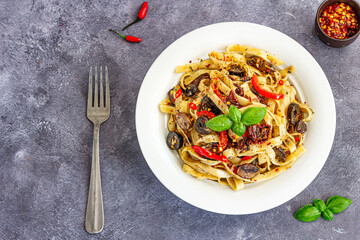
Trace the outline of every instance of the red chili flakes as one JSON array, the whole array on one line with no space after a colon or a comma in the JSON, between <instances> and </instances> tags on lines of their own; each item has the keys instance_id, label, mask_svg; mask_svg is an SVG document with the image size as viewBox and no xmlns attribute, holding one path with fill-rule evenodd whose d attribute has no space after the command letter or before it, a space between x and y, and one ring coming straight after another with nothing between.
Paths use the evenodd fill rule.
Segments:
<instances>
[{"instance_id":1,"label":"red chili flakes","mask_svg":"<svg viewBox=\"0 0 360 240\"><path fill-rule=\"evenodd\" d=\"M279 83L279 85L284 85L284 81L282 80L280 80Z\"/></svg>"},{"instance_id":2,"label":"red chili flakes","mask_svg":"<svg viewBox=\"0 0 360 240\"><path fill-rule=\"evenodd\" d=\"M193 103L190 103L189 106L189 108L193 110L197 110L197 105Z\"/></svg>"},{"instance_id":3,"label":"red chili flakes","mask_svg":"<svg viewBox=\"0 0 360 240\"><path fill-rule=\"evenodd\" d=\"M210 67L210 64L209 64L204 67L208 68Z\"/></svg>"},{"instance_id":4,"label":"red chili flakes","mask_svg":"<svg viewBox=\"0 0 360 240\"><path fill-rule=\"evenodd\" d=\"M298 142L299 141L299 137L295 137L295 141Z\"/></svg>"},{"instance_id":5,"label":"red chili flakes","mask_svg":"<svg viewBox=\"0 0 360 240\"><path fill-rule=\"evenodd\" d=\"M333 38L338 39L346 39L351 37L355 34L359 27L358 18L356 14L353 9L349 5L342 3L334 3L325 8L321 14L319 20L320 26L324 33Z\"/></svg>"},{"instance_id":6,"label":"red chili flakes","mask_svg":"<svg viewBox=\"0 0 360 240\"><path fill-rule=\"evenodd\" d=\"M277 172L280 170L277 168L274 170Z\"/></svg>"},{"instance_id":7,"label":"red chili flakes","mask_svg":"<svg viewBox=\"0 0 360 240\"><path fill-rule=\"evenodd\" d=\"M181 89L177 90L177 92L175 94L175 98L177 98L181 96L182 94L182 89Z\"/></svg>"},{"instance_id":8,"label":"red chili flakes","mask_svg":"<svg viewBox=\"0 0 360 240\"><path fill-rule=\"evenodd\" d=\"M190 63L192 63L191 59L189 62Z\"/></svg>"}]
</instances>

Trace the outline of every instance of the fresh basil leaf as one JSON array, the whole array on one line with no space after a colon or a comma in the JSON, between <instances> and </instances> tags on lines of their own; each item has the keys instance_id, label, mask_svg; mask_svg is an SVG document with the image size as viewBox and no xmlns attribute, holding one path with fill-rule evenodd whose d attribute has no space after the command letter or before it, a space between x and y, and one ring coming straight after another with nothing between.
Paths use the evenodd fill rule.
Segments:
<instances>
[{"instance_id":1,"label":"fresh basil leaf","mask_svg":"<svg viewBox=\"0 0 360 240\"><path fill-rule=\"evenodd\" d=\"M346 209L352 202L350 199L340 196L336 195L331 197L327 200L326 207L330 210L335 214L339 213Z\"/></svg>"},{"instance_id":2,"label":"fresh basil leaf","mask_svg":"<svg viewBox=\"0 0 360 240\"><path fill-rule=\"evenodd\" d=\"M267 110L265 107L250 107L243 112L242 117L242 121L248 126L256 124L263 120L266 114Z\"/></svg>"},{"instance_id":3,"label":"fresh basil leaf","mask_svg":"<svg viewBox=\"0 0 360 240\"><path fill-rule=\"evenodd\" d=\"M323 214L321 214L324 219L330 221L332 220L334 215L333 216L333 212L327 208L321 213Z\"/></svg>"},{"instance_id":4,"label":"fresh basil leaf","mask_svg":"<svg viewBox=\"0 0 360 240\"><path fill-rule=\"evenodd\" d=\"M314 199L313 201L316 208L321 212L323 212L326 208L326 206L323 200L319 199Z\"/></svg>"},{"instance_id":5,"label":"fresh basil leaf","mask_svg":"<svg viewBox=\"0 0 360 240\"><path fill-rule=\"evenodd\" d=\"M211 129L218 132L230 129L234 123L233 122L230 118L224 115L220 115L220 116L215 117L206 122L206 126Z\"/></svg>"},{"instance_id":6,"label":"fresh basil leaf","mask_svg":"<svg viewBox=\"0 0 360 240\"><path fill-rule=\"evenodd\" d=\"M233 105L231 105L229 109L229 115L230 119L234 121L236 123L240 122L241 121L242 113L238 108Z\"/></svg>"},{"instance_id":7,"label":"fresh basil leaf","mask_svg":"<svg viewBox=\"0 0 360 240\"><path fill-rule=\"evenodd\" d=\"M246 125L244 123L240 122L236 123L232 126L232 131L239 136L241 136L245 133L246 129Z\"/></svg>"},{"instance_id":8,"label":"fresh basil leaf","mask_svg":"<svg viewBox=\"0 0 360 240\"><path fill-rule=\"evenodd\" d=\"M321 213L316 207L311 204L308 204L299 209L294 215L294 218L300 221L307 222L311 222L316 220L320 217Z\"/></svg>"}]
</instances>

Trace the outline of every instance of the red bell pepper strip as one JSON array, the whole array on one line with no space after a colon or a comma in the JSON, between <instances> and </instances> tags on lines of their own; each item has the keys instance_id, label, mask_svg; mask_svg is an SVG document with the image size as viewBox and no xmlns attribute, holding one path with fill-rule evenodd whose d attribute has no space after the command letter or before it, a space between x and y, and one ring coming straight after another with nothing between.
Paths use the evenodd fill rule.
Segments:
<instances>
[{"instance_id":1,"label":"red bell pepper strip","mask_svg":"<svg viewBox=\"0 0 360 240\"><path fill-rule=\"evenodd\" d=\"M133 22L124 27L122 30L123 31L130 26L143 19L144 19L147 13L148 7L148 3L146 2L145 1L142 5L140 10L137 16L137 19Z\"/></svg>"},{"instance_id":2,"label":"red bell pepper strip","mask_svg":"<svg viewBox=\"0 0 360 240\"><path fill-rule=\"evenodd\" d=\"M207 111L201 111L197 112L197 114L198 118L199 117L203 115L207 116L209 119L216 117L215 116L215 114L211 112Z\"/></svg>"},{"instance_id":3,"label":"red bell pepper strip","mask_svg":"<svg viewBox=\"0 0 360 240\"><path fill-rule=\"evenodd\" d=\"M225 156L221 156L208 150L203 148L196 145L193 145L192 148L196 153L202 157L206 157L207 158L216 160L221 161L226 163L228 160L229 159Z\"/></svg>"},{"instance_id":4,"label":"red bell pepper strip","mask_svg":"<svg viewBox=\"0 0 360 240\"><path fill-rule=\"evenodd\" d=\"M248 160L252 158L252 156L245 156L240 159L243 161Z\"/></svg>"},{"instance_id":5,"label":"red bell pepper strip","mask_svg":"<svg viewBox=\"0 0 360 240\"><path fill-rule=\"evenodd\" d=\"M131 42L141 42L142 40L141 38L133 37L135 36L126 35L122 35L115 31L116 30L109 29L109 31L111 31L117 34L121 37L125 39L126 41Z\"/></svg>"},{"instance_id":6,"label":"red bell pepper strip","mask_svg":"<svg viewBox=\"0 0 360 240\"><path fill-rule=\"evenodd\" d=\"M224 150L225 150L226 147L228 142L228 135L226 130L222 131L220 133L220 139L218 147L220 153L221 152Z\"/></svg>"},{"instance_id":7,"label":"red bell pepper strip","mask_svg":"<svg viewBox=\"0 0 360 240\"><path fill-rule=\"evenodd\" d=\"M264 89L260 87L257 76L254 73L251 81L254 88L259 94L265 97L277 100L282 99L284 96L284 94L277 94Z\"/></svg>"}]
</instances>

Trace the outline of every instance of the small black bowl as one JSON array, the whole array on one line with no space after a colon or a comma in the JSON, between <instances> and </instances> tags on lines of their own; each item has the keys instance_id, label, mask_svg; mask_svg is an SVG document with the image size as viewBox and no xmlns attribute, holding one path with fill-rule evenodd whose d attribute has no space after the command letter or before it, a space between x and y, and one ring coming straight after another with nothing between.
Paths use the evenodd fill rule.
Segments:
<instances>
[{"instance_id":1,"label":"small black bowl","mask_svg":"<svg viewBox=\"0 0 360 240\"><path fill-rule=\"evenodd\" d=\"M360 25L360 6L359 5L356 1L352 0L325 0L319 7L317 11L315 22L315 31L320 40L322 41L329 46L337 48L344 47L349 45L356 40L360 33L360 26L358 27L357 31L352 37L345 39L336 39L329 36L321 29L319 21L320 16L324 9L328 6L334 3L344 3L348 5L353 8L354 12L356 13L359 25Z\"/></svg>"}]
</instances>

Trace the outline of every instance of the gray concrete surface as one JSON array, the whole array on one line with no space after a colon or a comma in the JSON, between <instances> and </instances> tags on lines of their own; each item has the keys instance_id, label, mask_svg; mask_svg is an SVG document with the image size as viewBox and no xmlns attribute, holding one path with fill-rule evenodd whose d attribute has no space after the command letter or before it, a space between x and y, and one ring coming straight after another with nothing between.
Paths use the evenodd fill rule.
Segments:
<instances>
[{"instance_id":1,"label":"gray concrete surface","mask_svg":"<svg viewBox=\"0 0 360 240\"><path fill-rule=\"evenodd\" d=\"M360 98L359 94L360 68L360 40L343 49L333 49L323 44L314 33L314 15L321 0L309 1L284 0L226 1L205 0L179 1L150 1L148 15L144 20L124 32L144 38L140 44L127 43L106 30L112 28L119 30L136 16L142 1L50 0L0 0L0 132L0 239L234 239L360 239L360 166L359 138ZM160 183L148 167L140 151L135 131L135 103L142 80L151 64L166 47L183 34L202 26L223 21L248 21L271 27L284 33L296 40L309 51L320 64L327 76L334 94L337 111L337 126L334 144L326 164L316 179L294 199L274 209L262 213L245 216L229 216L207 212L191 206L175 196ZM105 228L101 234L91 235L84 230L84 219L89 179L92 136L92 124L86 119L85 110L88 70L90 65L106 64L110 70L112 103L112 116L101 128L101 160L105 218ZM335 216L332 222L321 220L311 223L298 222L291 216L300 206L310 203L313 198L326 199L335 193L351 198L354 202L346 211Z\"/></svg>"}]
</instances>

